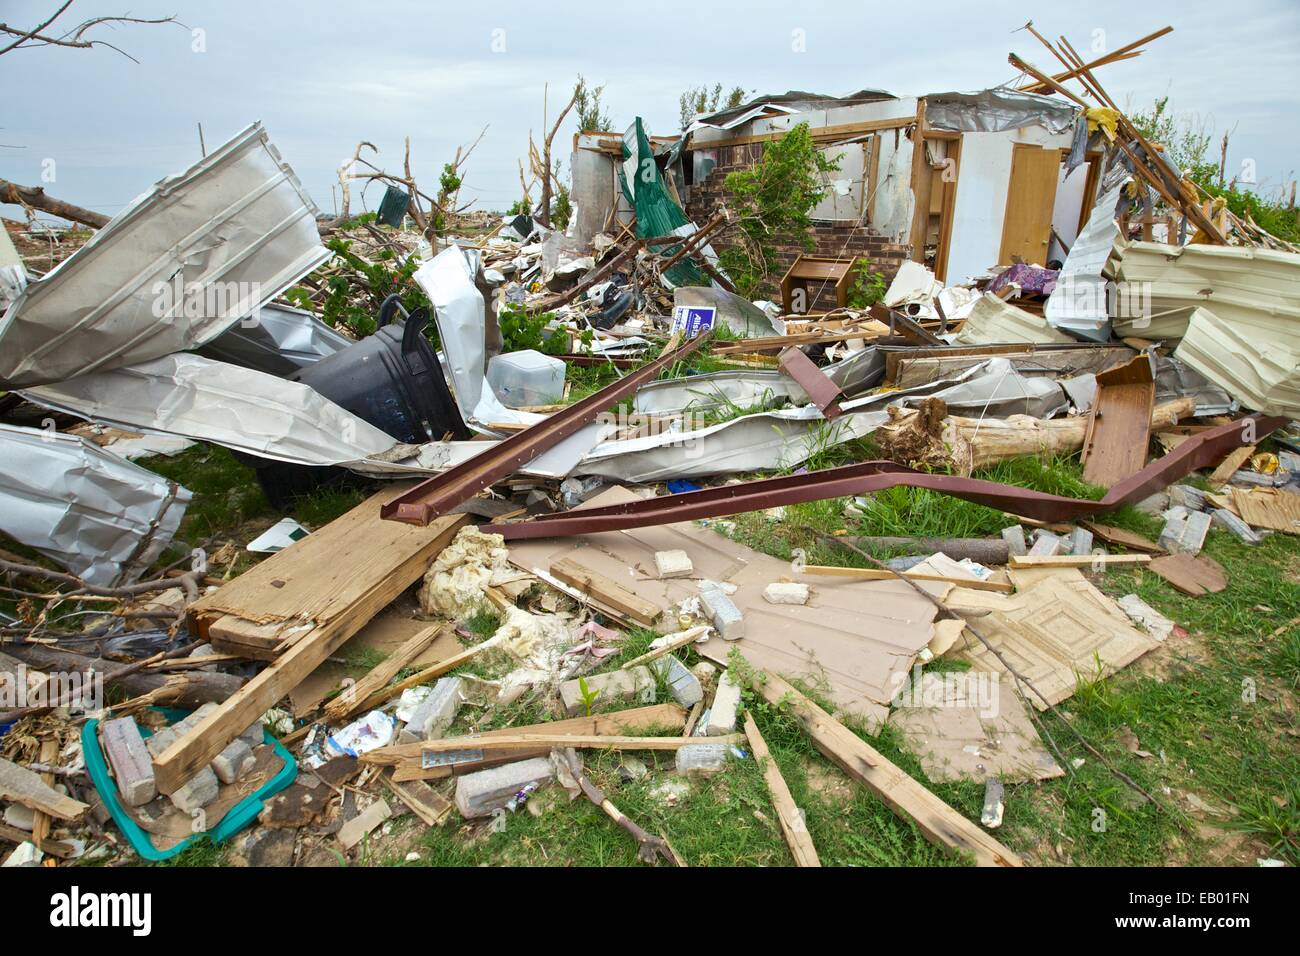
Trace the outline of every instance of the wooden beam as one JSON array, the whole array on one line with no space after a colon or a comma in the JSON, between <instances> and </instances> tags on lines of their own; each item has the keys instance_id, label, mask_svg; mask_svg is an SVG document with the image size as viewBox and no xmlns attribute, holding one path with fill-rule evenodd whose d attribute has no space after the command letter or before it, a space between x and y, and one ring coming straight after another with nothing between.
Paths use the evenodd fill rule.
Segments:
<instances>
[{"instance_id":1,"label":"wooden beam","mask_svg":"<svg viewBox=\"0 0 1300 956\"><path fill-rule=\"evenodd\" d=\"M751 715L747 711L745 715L744 728L754 758L763 769L764 776L782 832L797 866L804 867L821 867L820 861L814 844L808 832L802 811L798 808L780 771Z\"/></svg>"},{"instance_id":2,"label":"wooden beam","mask_svg":"<svg viewBox=\"0 0 1300 956\"><path fill-rule=\"evenodd\" d=\"M279 581L282 602L297 601L307 606L318 598L310 592L321 585L298 569L316 567L322 550L349 573L355 597L344 606L330 605L330 619L316 622L316 626L224 702L205 719L154 759L155 774L160 792L173 793L296 686L375 615L421 577L434 557L449 543L469 517L464 514L444 516L424 527L381 520L377 501L405 489L387 489L339 519L271 557L247 573ZM390 527L401 527L412 533L394 534ZM344 531L330 533L336 525ZM285 595L289 590L302 593Z\"/></svg>"},{"instance_id":3,"label":"wooden beam","mask_svg":"<svg viewBox=\"0 0 1300 956\"><path fill-rule=\"evenodd\" d=\"M1059 555L1047 556L1011 555L1009 563L1012 568L1078 568L1096 565L1141 565L1150 563L1152 559L1150 554L1125 554L1119 555L1099 554L1087 555Z\"/></svg>"},{"instance_id":4,"label":"wooden beam","mask_svg":"<svg viewBox=\"0 0 1300 956\"><path fill-rule=\"evenodd\" d=\"M422 747L422 753L442 753L452 751L481 750L486 752L531 747L591 749L668 751L705 743L734 745L742 743L746 740L742 733L707 737L653 737L550 733L529 733L487 737L473 735L425 741Z\"/></svg>"},{"instance_id":5,"label":"wooden beam","mask_svg":"<svg viewBox=\"0 0 1300 956\"><path fill-rule=\"evenodd\" d=\"M617 582L586 567L571 558L563 558L552 563L549 570L551 575L563 582L576 588L643 625L650 626L663 611L659 606L642 598Z\"/></svg>"},{"instance_id":6,"label":"wooden beam","mask_svg":"<svg viewBox=\"0 0 1300 956\"><path fill-rule=\"evenodd\" d=\"M1018 856L982 830L979 826L953 809L780 677L772 674L756 674L753 687L770 703L789 711L809 735L817 749L849 775L872 791L900 817L914 822L927 840L959 854L967 855L979 866L1018 867L1024 865Z\"/></svg>"},{"instance_id":7,"label":"wooden beam","mask_svg":"<svg viewBox=\"0 0 1300 956\"><path fill-rule=\"evenodd\" d=\"M1010 594L1014 592L1014 586L1006 582L987 581L949 576L921 573L910 571L901 572L907 577L914 580L939 582L979 590ZM882 569L869 569L849 567L807 565L802 570L809 574L831 576L870 581L895 579L898 574Z\"/></svg>"},{"instance_id":8,"label":"wooden beam","mask_svg":"<svg viewBox=\"0 0 1300 956\"><path fill-rule=\"evenodd\" d=\"M43 781L39 775L9 760L0 758L0 798L19 804L57 819L71 821L79 818L89 809L88 805L59 793Z\"/></svg>"}]
</instances>

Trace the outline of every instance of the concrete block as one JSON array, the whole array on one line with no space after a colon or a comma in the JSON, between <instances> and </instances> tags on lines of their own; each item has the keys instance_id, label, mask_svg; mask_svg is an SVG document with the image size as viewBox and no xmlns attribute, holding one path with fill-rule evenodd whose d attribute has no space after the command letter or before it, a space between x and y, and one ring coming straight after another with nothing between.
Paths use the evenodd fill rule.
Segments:
<instances>
[{"instance_id":1,"label":"concrete block","mask_svg":"<svg viewBox=\"0 0 1300 956\"><path fill-rule=\"evenodd\" d=\"M1018 524L1001 530L1001 537L1008 546L1009 555L1025 556L1028 552L1028 548L1023 527Z\"/></svg>"},{"instance_id":2,"label":"concrete block","mask_svg":"<svg viewBox=\"0 0 1300 956\"><path fill-rule=\"evenodd\" d=\"M1139 511L1149 515L1158 515L1168 508L1170 503L1170 497L1168 493L1164 492L1159 492L1138 502L1135 506Z\"/></svg>"},{"instance_id":3,"label":"concrete block","mask_svg":"<svg viewBox=\"0 0 1300 956\"><path fill-rule=\"evenodd\" d=\"M588 691L598 695L593 702L593 708L598 708L611 701L633 700L647 704L655 702L656 681L648 667L641 665L630 669L622 669L600 674L586 676ZM564 683L559 687L562 704L568 716L580 716L586 713L581 686L578 678Z\"/></svg>"},{"instance_id":4,"label":"concrete block","mask_svg":"<svg viewBox=\"0 0 1300 956\"><path fill-rule=\"evenodd\" d=\"M774 605L804 605L809 601L810 589L807 584L797 583L777 582L766 586L763 593L764 600Z\"/></svg>"},{"instance_id":5,"label":"concrete block","mask_svg":"<svg viewBox=\"0 0 1300 956\"><path fill-rule=\"evenodd\" d=\"M1085 528L1075 527L1071 533L1069 540L1069 555L1087 555L1091 553L1094 541L1093 533Z\"/></svg>"},{"instance_id":6,"label":"concrete block","mask_svg":"<svg viewBox=\"0 0 1300 956\"><path fill-rule=\"evenodd\" d=\"M675 550L661 551L655 553L655 563L659 578L664 579L669 578L688 577L692 575L694 570L691 559L684 550L676 549Z\"/></svg>"},{"instance_id":7,"label":"concrete block","mask_svg":"<svg viewBox=\"0 0 1300 956\"><path fill-rule=\"evenodd\" d=\"M723 673L719 682L705 727L705 736L719 736L736 733L738 714L741 702L741 687L733 681L729 670Z\"/></svg>"},{"instance_id":8,"label":"concrete block","mask_svg":"<svg viewBox=\"0 0 1300 956\"><path fill-rule=\"evenodd\" d=\"M734 602L719 588L701 588L700 593L701 604L718 634L723 640L734 641L744 637L744 619Z\"/></svg>"},{"instance_id":9,"label":"concrete block","mask_svg":"<svg viewBox=\"0 0 1300 956\"><path fill-rule=\"evenodd\" d=\"M458 811L466 818L477 818L491 815L493 811L504 807L518 794L527 788L537 789L553 779L554 771L548 758L538 757L463 775L457 778L455 801Z\"/></svg>"},{"instance_id":10,"label":"concrete block","mask_svg":"<svg viewBox=\"0 0 1300 956\"><path fill-rule=\"evenodd\" d=\"M1054 556L1062 553L1066 546L1065 539L1043 529L1037 529L1034 534L1034 543L1027 553L1031 556Z\"/></svg>"},{"instance_id":11,"label":"concrete block","mask_svg":"<svg viewBox=\"0 0 1300 956\"><path fill-rule=\"evenodd\" d=\"M170 795L171 802L184 813L190 814L216 800L221 784L211 766L206 766L180 788Z\"/></svg>"},{"instance_id":12,"label":"concrete block","mask_svg":"<svg viewBox=\"0 0 1300 956\"><path fill-rule=\"evenodd\" d=\"M418 739L438 739L443 737L453 722L463 702L460 679L456 677L438 679L432 691L416 708L403 733Z\"/></svg>"},{"instance_id":13,"label":"concrete block","mask_svg":"<svg viewBox=\"0 0 1300 956\"><path fill-rule=\"evenodd\" d=\"M1210 506L1206 497L1207 493L1188 485L1173 485L1169 490L1169 500L1171 506L1183 506L1192 511L1203 510Z\"/></svg>"},{"instance_id":14,"label":"concrete block","mask_svg":"<svg viewBox=\"0 0 1300 956\"><path fill-rule=\"evenodd\" d=\"M676 768L679 773L714 773L725 769L730 750L730 745L701 743L701 744L682 747L676 751Z\"/></svg>"},{"instance_id":15,"label":"concrete block","mask_svg":"<svg viewBox=\"0 0 1300 956\"><path fill-rule=\"evenodd\" d=\"M238 739L244 741L251 749L261 745L265 742L263 726L259 720L249 726L245 731L241 733Z\"/></svg>"},{"instance_id":16,"label":"concrete block","mask_svg":"<svg viewBox=\"0 0 1300 956\"><path fill-rule=\"evenodd\" d=\"M211 767L222 784L233 784L251 771L256 764L256 759L251 748L245 740L236 739L211 761Z\"/></svg>"},{"instance_id":17,"label":"concrete block","mask_svg":"<svg viewBox=\"0 0 1300 956\"><path fill-rule=\"evenodd\" d=\"M1193 555L1198 554L1203 545L1211 523L1211 515L1205 512L1188 510L1184 507L1170 509L1166 523L1157 541L1158 545L1173 553L1181 552Z\"/></svg>"},{"instance_id":18,"label":"concrete block","mask_svg":"<svg viewBox=\"0 0 1300 956\"><path fill-rule=\"evenodd\" d=\"M1214 510L1211 514L1211 520L1213 525L1227 530L1248 545L1257 545L1263 541L1263 537L1259 534L1237 515L1226 509L1220 508Z\"/></svg>"},{"instance_id":19,"label":"concrete block","mask_svg":"<svg viewBox=\"0 0 1300 956\"><path fill-rule=\"evenodd\" d=\"M133 718L125 717L101 722L102 744L104 753L111 767L120 796L127 805L134 807L144 804L158 796L152 761L152 755Z\"/></svg>"},{"instance_id":20,"label":"concrete block","mask_svg":"<svg viewBox=\"0 0 1300 956\"><path fill-rule=\"evenodd\" d=\"M692 707L703 699L703 689L699 680L683 663L674 656L670 655L652 662L651 666L668 682L673 696L677 703L686 708Z\"/></svg>"}]
</instances>

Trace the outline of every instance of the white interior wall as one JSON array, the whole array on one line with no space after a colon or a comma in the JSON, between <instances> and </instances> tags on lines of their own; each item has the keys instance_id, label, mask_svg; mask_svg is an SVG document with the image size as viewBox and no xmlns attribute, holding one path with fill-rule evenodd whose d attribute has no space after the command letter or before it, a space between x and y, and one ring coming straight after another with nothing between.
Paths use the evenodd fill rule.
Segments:
<instances>
[{"instance_id":1,"label":"white interior wall","mask_svg":"<svg viewBox=\"0 0 1300 956\"><path fill-rule=\"evenodd\" d=\"M825 196L810 212L811 219L859 221L863 207L864 169L867 150L862 142L822 148L821 153L825 158L839 163L839 170L824 174L823 179L827 192Z\"/></svg>"},{"instance_id":2,"label":"white interior wall","mask_svg":"<svg viewBox=\"0 0 1300 956\"><path fill-rule=\"evenodd\" d=\"M1054 134L1035 124L1021 129L999 132L963 132L946 285L961 284L986 273L996 263L1000 249L1014 145L1020 142L1051 148L1069 148L1073 133Z\"/></svg>"}]
</instances>

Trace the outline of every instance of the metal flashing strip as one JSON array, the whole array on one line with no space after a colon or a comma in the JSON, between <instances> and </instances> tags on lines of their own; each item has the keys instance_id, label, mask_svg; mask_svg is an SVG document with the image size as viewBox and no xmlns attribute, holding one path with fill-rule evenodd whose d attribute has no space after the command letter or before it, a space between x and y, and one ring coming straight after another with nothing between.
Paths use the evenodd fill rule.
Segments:
<instances>
[{"instance_id":1,"label":"metal flashing strip","mask_svg":"<svg viewBox=\"0 0 1300 956\"><path fill-rule=\"evenodd\" d=\"M510 474L595 419L599 413L634 393L637 388L653 379L663 370L682 360L699 348L708 337L707 331L685 344L563 410L505 439L493 448L422 483L381 507L381 517L420 525L427 524L478 492Z\"/></svg>"},{"instance_id":2,"label":"metal flashing strip","mask_svg":"<svg viewBox=\"0 0 1300 956\"><path fill-rule=\"evenodd\" d=\"M503 535L508 540L563 536L628 529L743 513L783 505L872 493L899 486L931 489L1027 518L1050 521L1079 519L1139 501L1197 469L1218 461L1233 448L1254 443L1288 422L1285 418L1256 415L1213 428L1184 441L1176 449L1115 486L1100 500L1073 499L991 481L920 472L890 461L872 461L800 475L780 477L660 497L600 508L581 508L521 522L486 525L480 530Z\"/></svg>"}]
</instances>

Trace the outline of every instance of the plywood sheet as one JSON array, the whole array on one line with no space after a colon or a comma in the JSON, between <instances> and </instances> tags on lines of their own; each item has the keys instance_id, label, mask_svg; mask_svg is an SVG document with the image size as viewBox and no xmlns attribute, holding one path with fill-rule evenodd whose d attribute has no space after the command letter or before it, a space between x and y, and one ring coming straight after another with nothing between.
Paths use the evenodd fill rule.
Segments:
<instances>
[{"instance_id":1,"label":"plywood sheet","mask_svg":"<svg viewBox=\"0 0 1300 956\"><path fill-rule=\"evenodd\" d=\"M902 736L902 746L917 755L928 778L933 781L984 780L991 777L1006 782L1023 782L1061 777L1065 773L1046 749L1008 675L969 672L926 673L902 696L888 721Z\"/></svg>"},{"instance_id":2,"label":"plywood sheet","mask_svg":"<svg viewBox=\"0 0 1300 956\"><path fill-rule=\"evenodd\" d=\"M854 715L873 727L885 719L893 692L919 652L933 638L936 608L901 581L863 582L795 574L790 563L759 553L698 524L680 523L625 531L516 542L510 544L510 561L521 569L544 568L566 556L615 580L647 600L669 609L660 628L675 629L673 605L698 595L699 578L737 585L731 598L745 618L745 638L733 643L716 638L696 647L703 655L724 664L734 645L757 668L804 680L826 693L840 711ZM767 584L783 580L801 581L812 586L812 598L805 606L769 605L761 595ZM656 579L654 552L681 548L691 557L696 578ZM587 506L604 506L636 498L624 488L614 488L590 500ZM939 598L948 592L950 585L926 582L922 586Z\"/></svg>"},{"instance_id":3,"label":"plywood sheet","mask_svg":"<svg viewBox=\"0 0 1300 956\"><path fill-rule=\"evenodd\" d=\"M1089 483L1109 488L1144 468L1150 437L1150 425L1156 387L1149 358L1143 353L1131 361L1096 375L1097 389L1082 450L1083 478Z\"/></svg>"},{"instance_id":4,"label":"plywood sheet","mask_svg":"<svg viewBox=\"0 0 1300 956\"><path fill-rule=\"evenodd\" d=\"M1269 529L1291 534L1300 534L1300 495L1281 489L1254 488L1246 489L1233 487L1232 498L1237 514L1252 527Z\"/></svg>"},{"instance_id":5,"label":"plywood sheet","mask_svg":"<svg viewBox=\"0 0 1300 956\"><path fill-rule=\"evenodd\" d=\"M1017 672L1029 680L1053 705L1073 695L1079 675L1095 675L1099 660L1102 673L1109 676L1160 644L1133 626L1119 608L1080 574L1060 576L1053 571L1012 596L955 588L945 603L958 613L974 612L971 622ZM952 652L971 663L974 669L1002 674L1006 669L998 658L968 631ZM1031 694L1035 707L1046 710L1046 704Z\"/></svg>"}]
</instances>

